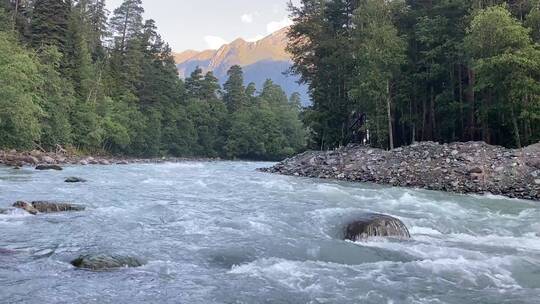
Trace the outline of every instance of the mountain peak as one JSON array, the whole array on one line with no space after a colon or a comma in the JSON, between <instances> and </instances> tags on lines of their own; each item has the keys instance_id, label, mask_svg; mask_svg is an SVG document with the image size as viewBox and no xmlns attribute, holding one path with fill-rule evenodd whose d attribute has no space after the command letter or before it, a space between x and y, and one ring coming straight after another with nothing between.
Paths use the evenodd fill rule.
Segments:
<instances>
[{"instance_id":1,"label":"mountain peak","mask_svg":"<svg viewBox=\"0 0 540 304\"><path fill-rule=\"evenodd\" d=\"M288 94L295 92L301 92L307 101L306 88L297 84L298 77L289 77L283 74L291 67L291 56L286 52L286 48L288 41L287 34L290 27L286 27L267 36L255 42L249 42L241 38L235 40L228 44L225 44L217 50L208 50L194 54L190 51L186 51L176 55L179 74L182 78L188 77L196 67L200 67L204 72L213 71L215 76L223 83L227 77L227 71L234 65L239 65L244 68L246 83L255 82L259 88L267 78L270 78L283 87Z\"/></svg>"},{"instance_id":2,"label":"mountain peak","mask_svg":"<svg viewBox=\"0 0 540 304\"><path fill-rule=\"evenodd\" d=\"M174 54L176 64L181 64L194 59L201 60L210 60L215 66L221 63L218 57L231 57L234 53L238 57L234 64L238 64L242 66L248 65L261 60L281 60L285 61L290 60L290 55L285 52L286 45L288 41L287 36L290 27L286 27L254 42L249 42L242 38L238 38L228 44L225 44L217 50L207 50L200 52L189 50L179 53Z\"/></svg>"}]
</instances>

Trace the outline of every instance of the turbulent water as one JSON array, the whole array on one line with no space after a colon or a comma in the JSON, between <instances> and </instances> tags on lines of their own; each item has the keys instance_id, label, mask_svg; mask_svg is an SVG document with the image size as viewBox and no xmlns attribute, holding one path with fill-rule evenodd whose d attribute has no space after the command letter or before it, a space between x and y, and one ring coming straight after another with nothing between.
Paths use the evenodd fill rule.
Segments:
<instances>
[{"instance_id":1,"label":"turbulent water","mask_svg":"<svg viewBox=\"0 0 540 304\"><path fill-rule=\"evenodd\" d=\"M0 303L301 303L540 303L540 204L497 197L461 196L441 193L279 176L256 172L255 168L271 164L263 163L219 162L146 165L70 167L60 172L38 172L30 169L18 170L0 168L0 208L6 208L17 200L50 200L75 202L89 207L85 212L31 216L18 212L0 216ZM374 240L367 243L342 242L343 226L363 212L380 212L398 217L410 228L413 240L409 241ZM147 263L143 267L104 272L94 272L76 269L68 263L82 253L108 253L139 257ZM69 176L77 176L89 180L83 184L67 184L62 181Z\"/></svg>"}]
</instances>

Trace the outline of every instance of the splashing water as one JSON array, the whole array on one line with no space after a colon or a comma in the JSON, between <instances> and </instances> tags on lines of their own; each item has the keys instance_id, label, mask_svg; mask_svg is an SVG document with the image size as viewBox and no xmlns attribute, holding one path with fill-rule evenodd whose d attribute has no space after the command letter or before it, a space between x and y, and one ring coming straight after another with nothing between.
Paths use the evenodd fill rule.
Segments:
<instances>
[{"instance_id":1,"label":"splashing water","mask_svg":"<svg viewBox=\"0 0 540 304\"><path fill-rule=\"evenodd\" d=\"M278 176L255 172L256 168L271 165L266 163L219 162L147 165L67 167L61 172L38 172L30 169L16 170L0 168L0 208L6 208L18 200L50 200L71 202L87 206L87 211L33 216L16 211L0 216L0 303L288 303L537 303L540 296L540 204L491 196L463 196L434 192ZM342 240L344 225L367 212L383 213L399 218L408 226L413 240L403 241L381 239L355 243ZM70 263L76 256L99 253L142 257L147 263L141 267L96 273L75 269ZM83 184L68 184L63 182L67 176L77 176L89 180Z\"/></svg>"}]
</instances>

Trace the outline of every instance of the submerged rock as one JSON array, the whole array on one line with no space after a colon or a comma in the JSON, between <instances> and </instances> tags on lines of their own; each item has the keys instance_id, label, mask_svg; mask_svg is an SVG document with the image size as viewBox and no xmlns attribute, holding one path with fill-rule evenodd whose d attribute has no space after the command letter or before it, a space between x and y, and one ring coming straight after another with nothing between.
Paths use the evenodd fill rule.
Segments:
<instances>
[{"instance_id":1,"label":"submerged rock","mask_svg":"<svg viewBox=\"0 0 540 304\"><path fill-rule=\"evenodd\" d=\"M55 170L60 171L64 169L58 165L39 165L34 169L39 170Z\"/></svg>"},{"instance_id":2,"label":"submerged rock","mask_svg":"<svg viewBox=\"0 0 540 304\"><path fill-rule=\"evenodd\" d=\"M396 218L387 215L379 214L365 214L363 217L347 225L345 232L345 239L353 241L365 240L372 237L389 237L403 239L410 239L410 234L403 222Z\"/></svg>"},{"instance_id":3,"label":"submerged rock","mask_svg":"<svg viewBox=\"0 0 540 304\"><path fill-rule=\"evenodd\" d=\"M18 253L14 250L2 248L0 248L0 255L12 255Z\"/></svg>"},{"instance_id":4,"label":"submerged rock","mask_svg":"<svg viewBox=\"0 0 540 304\"><path fill-rule=\"evenodd\" d=\"M85 206L80 206L67 203L60 203L40 201L35 201L30 203L23 201L19 201L14 204L13 207L19 208L24 210L32 214L43 213L53 213L73 211L81 211L85 210Z\"/></svg>"},{"instance_id":5,"label":"submerged rock","mask_svg":"<svg viewBox=\"0 0 540 304\"><path fill-rule=\"evenodd\" d=\"M66 178L65 182L68 183L82 183L86 182L86 180L82 178L74 177L69 177L67 178Z\"/></svg>"},{"instance_id":6,"label":"submerged rock","mask_svg":"<svg viewBox=\"0 0 540 304\"><path fill-rule=\"evenodd\" d=\"M107 270L118 268L139 267L145 265L142 261L136 258L127 256L112 255L102 254L96 255L83 255L72 261L71 263L73 266L78 268L96 271Z\"/></svg>"}]
</instances>

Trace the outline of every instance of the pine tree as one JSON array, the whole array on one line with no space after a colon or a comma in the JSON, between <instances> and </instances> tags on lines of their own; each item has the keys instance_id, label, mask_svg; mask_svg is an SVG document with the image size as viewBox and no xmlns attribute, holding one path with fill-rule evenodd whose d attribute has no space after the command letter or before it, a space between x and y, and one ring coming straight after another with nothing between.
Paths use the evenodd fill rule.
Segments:
<instances>
[{"instance_id":1,"label":"pine tree","mask_svg":"<svg viewBox=\"0 0 540 304\"><path fill-rule=\"evenodd\" d=\"M111 30L114 37L116 49L124 53L129 47L129 41L135 39L141 32L143 28L143 16L144 10L142 6L142 0L125 0L119 8L115 9L112 17L110 23Z\"/></svg>"},{"instance_id":2,"label":"pine tree","mask_svg":"<svg viewBox=\"0 0 540 304\"><path fill-rule=\"evenodd\" d=\"M65 53L65 48L67 41L68 27L71 10L71 1L67 0L35 0L34 7L32 13L31 31L32 39L32 44L34 48L38 49L44 46L55 46L61 53Z\"/></svg>"},{"instance_id":3,"label":"pine tree","mask_svg":"<svg viewBox=\"0 0 540 304\"><path fill-rule=\"evenodd\" d=\"M228 108L231 113L235 112L239 110L246 104L247 98L245 93L246 91L243 82L244 81L242 67L235 65L230 68L228 72L228 79L224 85L224 101Z\"/></svg>"}]
</instances>

